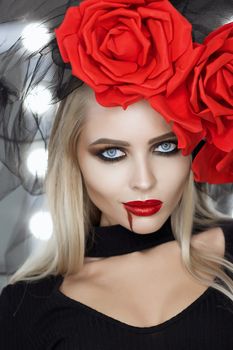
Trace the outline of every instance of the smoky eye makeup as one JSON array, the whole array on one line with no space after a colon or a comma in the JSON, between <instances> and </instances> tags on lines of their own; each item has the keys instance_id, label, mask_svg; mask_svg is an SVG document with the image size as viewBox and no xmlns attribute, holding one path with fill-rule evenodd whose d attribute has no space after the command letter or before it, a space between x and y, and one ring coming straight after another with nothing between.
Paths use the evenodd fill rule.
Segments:
<instances>
[{"instance_id":1,"label":"smoky eye makeup","mask_svg":"<svg viewBox=\"0 0 233 350\"><path fill-rule=\"evenodd\" d=\"M121 160L127 157L127 152L124 148L116 146L117 145L106 145L106 146L96 149L91 150L92 154L97 157L101 160L108 162L116 162ZM169 140L165 140L155 144L151 147L152 152L158 156L167 157L174 155L180 151L177 146L178 146L178 140L175 138Z\"/></svg>"}]
</instances>

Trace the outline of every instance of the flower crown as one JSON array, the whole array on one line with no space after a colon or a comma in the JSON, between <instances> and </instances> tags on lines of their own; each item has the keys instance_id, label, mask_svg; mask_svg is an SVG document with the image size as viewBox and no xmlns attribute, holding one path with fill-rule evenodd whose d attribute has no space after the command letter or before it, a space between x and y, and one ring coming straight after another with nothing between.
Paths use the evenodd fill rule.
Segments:
<instances>
[{"instance_id":1,"label":"flower crown","mask_svg":"<svg viewBox=\"0 0 233 350\"><path fill-rule=\"evenodd\" d=\"M195 181L216 184L233 182L233 22L222 26L208 35L201 45L192 41L192 25L171 4L168 0L103 0L99 3L94 0L83 0L79 6L69 8L61 25L55 30L57 42L63 61L71 64L72 74L82 80L94 90L97 102L105 107L121 106L125 109L129 105L145 98L154 109L160 113L171 126L178 139L178 146L182 151L182 155L189 155L204 139L204 144L198 152L192 164Z\"/></svg>"}]
</instances>

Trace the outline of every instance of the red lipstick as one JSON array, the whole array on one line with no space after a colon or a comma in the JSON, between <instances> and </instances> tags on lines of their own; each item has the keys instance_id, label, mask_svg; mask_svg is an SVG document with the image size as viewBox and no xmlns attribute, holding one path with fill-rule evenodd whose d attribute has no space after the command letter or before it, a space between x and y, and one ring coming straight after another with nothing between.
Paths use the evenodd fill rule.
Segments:
<instances>
[{"instance_id":1,"label":"red lipstick","mask_svg":"<svg viewBox=\"0 0 233 350\"><path fill-rule=\"evenodd\" d=\"M132 201L124 203L123 204L126 210L130 212L135 215L140 216L149 216L154 214L159 211L162 206L163 201L162 203L160 200L148 200L144 201Z\"/></svg>"}]
</instances>

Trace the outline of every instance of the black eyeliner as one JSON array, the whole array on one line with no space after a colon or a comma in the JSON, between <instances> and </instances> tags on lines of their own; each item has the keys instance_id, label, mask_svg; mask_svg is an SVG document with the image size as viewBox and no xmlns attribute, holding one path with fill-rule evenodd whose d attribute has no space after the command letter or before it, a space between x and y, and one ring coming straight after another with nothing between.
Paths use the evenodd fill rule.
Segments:
<instances>
[{"instance_id":1,"label":"black eyeliner","mask_svg":"<svg viewBox=\"0 0 233 350\"><path fill-rule=\"evenodd\" d=\"M120 156L115 158L111 158L103 156L102 153L103 153L109 150L115 149L125 153L125 150L120 147L115 146L111 145L113 146L106 146L97 152L93 153L102 160L108 162L116 162L126 157L127 156ZM156 155L169 157L169 156L179 152L180 150L176 147L174 150L167 152L154 151L153 153L157 154ZM176 139L170 139L172 140L167 140L161 141L158 143L154 144L151 148L152 149L161 145L165 143L172 143L176 144L177 147L178 143L178 140Z\"/></svg>"},{"instance_id":2,"label":"black eyeliner","mask_svg":"<svg viewBox=\"0 0 233 350\"><path fill-rule=\"evenodd\" d=\"M125 152L124 150L116 146L114 147L113 145L112 147L108 146L98 151L95 155L100 158L100 159L109 162L107 161L114 162L119 161L123 158L125 158L125 156L122 156L114 158L109 158L102 155L103 152L113 149L120 150L121 152Z\"/></svg>"}]
</instances>

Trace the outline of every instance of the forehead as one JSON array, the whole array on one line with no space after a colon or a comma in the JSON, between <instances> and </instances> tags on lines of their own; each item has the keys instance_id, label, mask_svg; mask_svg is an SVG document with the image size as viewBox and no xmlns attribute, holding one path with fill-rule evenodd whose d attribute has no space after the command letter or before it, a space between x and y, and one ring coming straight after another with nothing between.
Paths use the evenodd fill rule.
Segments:
<instances>
[{"instance_id":1,"label":"forehead","mask_svg":"<svg viewBox=\"0 0 233 350\"><path fill-rule=\"evenodd\" d=\"M129 105L125 111L121 106L113 107L106 107L102 106L96 102L95 97L92 97L89 102L86 111L85 122L83 127L83 131L90 136L121 136L130 137L128 136L136 137L146 135L154 137L168 132L172 130L172 128L158 112L152 108L146 100L142 100L136 103Z\"/></svg>"}]
</instances>

